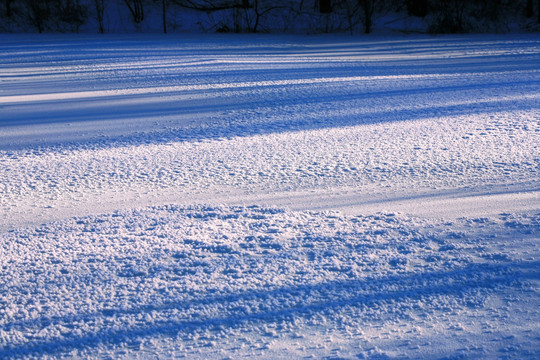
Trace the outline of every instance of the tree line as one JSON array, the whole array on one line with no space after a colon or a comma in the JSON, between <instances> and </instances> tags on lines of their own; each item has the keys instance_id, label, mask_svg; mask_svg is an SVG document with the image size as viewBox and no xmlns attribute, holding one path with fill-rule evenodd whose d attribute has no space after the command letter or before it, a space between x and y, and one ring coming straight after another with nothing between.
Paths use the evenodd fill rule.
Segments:
<instances>
[{"instance_id":1,"label":"tree line","mask_svg":"<svg viewBox=\"0 0 540 360\"><path fill-rule=\"evenodd\" d=\"M279 21L284 29L299 21L317 23L316 32L336 32L341 31L370 33L373 29L375 19L391 12L404 14L409 17L422 18L426 26L426 31L433 33L460 33L481 31L502 32L508 30L508 22L520 23L524 29L538 31L540 27L540 0L279 0L275 1L265 0L1 0L0 21L2 31L29 29L39 32L78 32L83 26L91 24L97 32L104 33L108 31L105 20L106 16L113 17L123 13L134 25L137 30L147 19L147 13L159 14L161 32L170 32L170 25L179 13L190 14L200 13L210 16L217 13L221 15L206 31L225 32L261 32L278 31L272 25Z\"/></svg>"}]
</instances>

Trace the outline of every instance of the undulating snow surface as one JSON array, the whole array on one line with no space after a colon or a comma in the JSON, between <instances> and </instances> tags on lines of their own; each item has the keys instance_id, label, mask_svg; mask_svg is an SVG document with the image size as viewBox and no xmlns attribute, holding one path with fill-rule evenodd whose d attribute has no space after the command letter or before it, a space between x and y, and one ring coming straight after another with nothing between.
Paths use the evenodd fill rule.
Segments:
<instances>
[{"instance_id":1,"label":"undulating snow surface","mask_svg":"<svg viewBox=\"0 0 540 360\"><path fill-rule=\"evenodd\" d=\"M395 37L391 38L238 36L0 36L0 358L32 357L249 358L473 358L484 357L535 358L540 351L540 40L532 36Z\"/></svg>"}]
</instances>

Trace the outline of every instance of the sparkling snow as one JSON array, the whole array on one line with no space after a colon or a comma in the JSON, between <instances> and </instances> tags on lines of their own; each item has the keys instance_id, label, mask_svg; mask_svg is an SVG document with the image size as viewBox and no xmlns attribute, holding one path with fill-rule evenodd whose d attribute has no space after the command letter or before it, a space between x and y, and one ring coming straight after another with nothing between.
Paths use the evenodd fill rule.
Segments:
<instances>
[{"instance_id":1,"label":"sparkling snow","mask_svg":"<svg viewBox=\"0 0 540 360\"><path fill-rule=\"evenodd\" d=\"M414 37L170 36L59 36L1 35L0 50L0 358L56 357L141 358L413 358L480 357L535 358L540 348L540 40L531 35Z\"/></svg>"}]
</instances>

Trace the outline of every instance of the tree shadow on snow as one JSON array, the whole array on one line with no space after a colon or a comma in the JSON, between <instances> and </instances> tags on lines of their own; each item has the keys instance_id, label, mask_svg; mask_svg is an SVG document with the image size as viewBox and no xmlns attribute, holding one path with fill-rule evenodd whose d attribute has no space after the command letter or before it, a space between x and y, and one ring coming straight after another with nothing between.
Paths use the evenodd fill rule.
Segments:
<instances>
[{"instance_id":1,"label":"tree shadow on snow","mask_svg":"<svg viewBox=\"0 0 540 360\"><path fill-rule=\"evenodd\" d=\"M26 105L23 111L16 112L0 122L0 128L6 128L5 139L0 136L0 149L9 150L23 149L29 146L83 145L105 147L186 141L197 141L346 127L382 123L413 121L434 118L454 117L487 114L500 111L527 111L538 109L536 98L506 99L500 95L506 87L519 88L526 93L531 84L527 82L507 81L487 84L412 87L405 89L366 90L356 86L349 88L340 84L334 94L323 95L309 91L310 84L299 86L300 91L292 97L281 85L267 86L264 90L272 93L267 96L252 92L251 86L221 90L190 91L190 95L179 95L174 92L155 94L124 95L107 98L92 97L74 100L54 101L42 101ZM41 130L36 130L27 137L18 135L14 144L8 128L22 126L30 129L35 125L58 126L47 130L47 136L41 135ZM472 101L462 95L454 102L440 100L447 97L452 99L453 94L471 94L479 90L492 92L494 96ZM433 103L425 103L425 96L435 99ZM242 96L228 94L232 92L242 92ZM89 123L81 128L78 124ZM403 103L410 104L403 108Z\"/></svg>"},{"instance_id":2,"label":"tree shadow on snow","mask_svg":"<svg viewBox=\"0 0 540 360\"><path fill-rule=\"evenodd\" d=\"M465 267L449 270L386 276L375 278L301 285L218 295L202 294L187 301L172 301L157 305L136 306L130 309L112 309L97 313L53 318L41 318L34 321L16 322L2 326L3 330L16 329L24 333L25 328L45 328L56 324L73 327L72 323L93 323L103 319L114 325L94 333L79 335L73 332L45 341L30 342L22 345L8 346L0 350L0 358L55 355L77 349L82 350L115 344L135 344L146 338L158 336L172 337L183 336L203 330L214 331L237 329L247 326L256 328L268 324L298 320L309 320L321 315L332 319L332 315L344 308L350 313L354 311L357 319L362 317L367 325L376 318L397 319L407 319L410 314L411 303L421 302L434 311L446 311L440 307L448 304L457 305L473 310L482 308L484 299L503 287L522 288L522 283L530 279L540 280L540 262L522 262L505 264L485 263L471 264ZM128 325L122 316L151 314L162 313L167 320L159 320L150 324ZM172 310L191 314L187 320L170 314ZM437 302L438 298L447 298L441 302ZM384 308L386 304L386 310L372 310Z\"/></svg>"},{"instance_id":3,"label":"tree shadow on snow","mask_svg":"<svg viewBox=\"0 0 540 360\"><path fill-rule=\"evenodd\" d=\"M538 42L527 38L512 39L512 43L489 37L448 37L442 38L357 40L350 38L311 38L239 37L180 37L175 39L152 36L132 38L121 36L104 39L90 36L80 39L52 36L34 43L26 37L6 39L0 58L8 68L31 69L6 75L6 86L13 86L23 97L37 91L54 97L54 91L66 91L67 97L74 95L70 91L92 91L77 98L39 101L7 100L0 104L0 150L14 150L35 146L81 145L106 147L177 141L194 141L342 127L387 122L411 121L436 117L484 114L490 112L539 109L535 95L537 91L535 75L538 57L528 52L536 48ZM119 86L124 90L143 91L136 95L114 95ZM181 86L183 90L152 93L162 87ZM347 77L361 76L362 80L346 81ZM11 128L17 128L15 137L10 135ZM210 87L204 90L196 90L199 85ZM100 89L109 91L95 97ZM392 76L400 76L398 85ZM322 83L309 82L320 78ZM414 75L426 76L415 80Z\"/></svg>"}]
</instances>

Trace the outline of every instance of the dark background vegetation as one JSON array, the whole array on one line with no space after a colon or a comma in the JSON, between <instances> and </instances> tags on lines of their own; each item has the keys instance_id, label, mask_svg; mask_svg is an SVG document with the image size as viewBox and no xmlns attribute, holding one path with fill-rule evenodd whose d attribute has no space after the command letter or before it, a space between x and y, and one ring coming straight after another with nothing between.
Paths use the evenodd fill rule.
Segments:
<instances>
[{"instance_id":1,"label":"dark background vegetation","mask_svg":"<svg viewBox=\"0 0 540 360\"><path fill-rule=\"evenodd\" d=\"M379 19L388 19L390 14L401 21L422 24L414 31L434 33L452 33L485 32L500 33L512 31L538 31L540 27L540 0L276 0L77 0L0 0L0 32L97 32L102 33L119 31L119 27L111 28L110 24L122 17L130 25L120 30L144 32L151 28L164 33L181 31L214 32L302 32L307 33L330 32L372 33ZM205 18L205 26L195 26L185 19ZM151 22L153 27L143 26Z\"/></svg>"}]
</instances>

